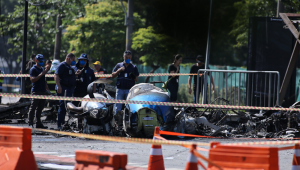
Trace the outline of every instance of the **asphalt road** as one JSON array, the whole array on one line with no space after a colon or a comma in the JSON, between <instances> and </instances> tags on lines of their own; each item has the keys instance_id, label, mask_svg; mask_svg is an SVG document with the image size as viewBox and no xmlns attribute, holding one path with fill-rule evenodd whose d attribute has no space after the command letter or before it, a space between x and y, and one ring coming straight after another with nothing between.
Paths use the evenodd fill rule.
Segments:
<instances>
[{"instance_id":1,"label":"asphalt road","mask_svg":"<svg viewBox=\"0 0 300 170\"><path fill-rule=\"evenodd\" d=\"M136 167L147 168L148 166L149 156L151 145L145 144L138 144L122 143L106 141L92 140L80 138L75 138L67 136L59 137L52 135L45 135L38 133L33 132L32 137L32 151L37 155L39 154L51 156L56 156L59 158L68 158L73 159L75 156L75 150L99 150L115 152L124 153L128 155L128 165ZM163 145L162 149L164 160L165 168L168 170L181 170L185 168L186 163L189 152L189 150L183 147L179 146L169 146ZM294 150L285 150L283 151L279 151L279 164L280 170L286 170L291 169L292 165L292 161ZM257 140L249 139L245 140L235 139L206 139L201 138L185 139L179 139L179 138L175 140L191 141L208 143L212 141L217 141L224 144L226 143L247 142L260 141L264 140ZM48 159L48 161L38 161L39 168L44 170L45 169L72 169L75 167L71 164L53 163L53 160ZM28 124L10 124L14 126L28 127ZM201 151L199 153L207 157L209 152ZM203 148L209 149L206 145ZM282 145L280 146L274 146L277 147L283 147ZM14 101L11 98L10 101ZM5 103L6 101L2 102Z\"/></svg>"}]
</instances>

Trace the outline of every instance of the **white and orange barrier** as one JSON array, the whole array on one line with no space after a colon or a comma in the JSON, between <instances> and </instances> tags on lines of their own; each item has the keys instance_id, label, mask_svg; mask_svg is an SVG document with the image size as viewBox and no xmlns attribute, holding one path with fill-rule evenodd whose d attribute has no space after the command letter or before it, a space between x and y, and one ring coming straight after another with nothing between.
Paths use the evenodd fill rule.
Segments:
<instances>
[{"instance_id":1,"label":"white and orange barrier","mask_svg":"<svg viewBox=\"0 0 300 170\"><path fill-rule=\"evenodd\" d=\"M75 160L76 158L76 163L74 169L75 170L126 170L127 160L127 154L117 153L113 152L101 151L81 150L77 151L76 150L76 155Z\"/></svg>"},{"instance_id":2,"label":"white and orange barrier","mask_svg":"<svg viewBox=\"0 0 300 170\"><path fill-rule=\"evenodd\" d=\"M300 170L300 144L295 144L294 151L293 159L292 164L292 170Z\"/></svg>"},{"instance_id":3,"label":"white and orange barrier","mask_svg":"<svg viewBox=\"0 0 300 170\"><path fill-rule=\"evenodd\" d=\"M23 128L7 126L0 126L0 169L3 170L23 170L25 169L36 170L38 169L33 153L31 149L31 129L29 128Z\"/></svg>"},{"instance_id":4,"label":"white and orange barrier","mask_svg":"<svg viewBox=\"0 0 300 170\"><path fill-rule=\"evenodd\" d=\"M236 146L222 145L217 142L212 142L211 147L209 153L209 160L213 162L223 168L246 170L262 169L265 170L279 170L278 155L278 147L274 147L242 146ZM209 163L208 166L208 170L217 169L213 165Z\"/></svg>"}]
</instances>

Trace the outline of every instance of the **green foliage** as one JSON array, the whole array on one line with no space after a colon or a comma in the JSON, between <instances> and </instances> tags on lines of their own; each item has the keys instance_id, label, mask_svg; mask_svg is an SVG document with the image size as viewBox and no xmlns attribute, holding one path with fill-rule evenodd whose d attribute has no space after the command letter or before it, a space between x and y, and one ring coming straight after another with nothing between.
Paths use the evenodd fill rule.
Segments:
<instances>
[{"instance_id":1,"label":"green foliage","mask_svg":"<svg viewBox=\"0 0 300 170\"><path fill-rule=\"evenodd\" d=\"M124 25L124 13L121 5L119 1L103 1L96 4L88 5L85 8L86 13L85 16L77 19L72 23L67 26L66 33L64 33L66 40L68 40L71 46L70 48L76 55L80 55L82 53L86 53L94 60L99 60L107 65L104 67L115 65L117 62L122 60L122 53L124 52L126 33L126 28ZM138 14L134 13L134 21L135 27L141 27L143 22L143 21ZM125 2L124 5L128 6Z\"/></svg>"},{"instance_id":2,"label":"green foliage","mask_svg":"<svg viewBox=\"0 0 300 170\"><path fill-rule=\"evenodd\" d=\"M285 11L283 12L290 13L299 13L300 11L300 1L298 0L281 0L282 4L283 3Z\"/></svg>"},{"instance_id":3,"label":"green foliage","mask_svg":"<svg viewBox=\"0 0 300 170\"><path fill-rule=\"evenodd\" d=\"M275 17L276 15L276 9L277 1L273 0L244 0L234 3L235 8L238 10L235 19L233 23L233 30L229 33L235 37L237 42L234 46L235 47L247 47L248 43L248 35L249 21L249 17Z\"/></svg>"},{"instance_id":4,"label":"green foliage","mask_svg":"<svg viewBox=\"0 0 300 170\"><path fill-rule=\"evenodd\" d=\"M155 65L158 66L165 68L172 62L173 56L176 52L175 50L178 49L178 43L176 43L174 39L166 35L162 34L157 34L153 28L154 27L150 26L146 28L140 28L137 32L133 34L132 49L136 50L139 54L140 56L140 60L142 61L144 65L149 66Z\"/></svg>"},{"instance_id":5,"label":"green foliage","mask_svg":"<svg viewBox=\"0 0 300 170\"><path fill-rule=\"evenodd\" d=\"M56 19L57 15L61 15L63 18L63 23L59 29L63 30L66 24L71 22L76 18L84 16L85 12L84 5L89 4L89 0L67 0L63 1L59 0L49 0L45 3L39 6L34 6L29 3L39 4L45 1L43 0L30 0L28 5L27 48L27 56L29 56L33 53L39 53L43 54L47 58L52 58L54 51L55 35L58 30L56 30ZM24 0L16 0L17 2L14 8L14 11L9 13L6 15L0 15L1 27L0 32L1 36L9 36L8 43L9 44L13 45L13 47L8 49L9 55L16 54L21 54L23 42L23 34L24 12ZM62 49L68 48L68 44L63 42ZM68 53L64 50L62 50L62 55ZM19 60L20 63L20 57Z\"/></svg>"}]
</instances>

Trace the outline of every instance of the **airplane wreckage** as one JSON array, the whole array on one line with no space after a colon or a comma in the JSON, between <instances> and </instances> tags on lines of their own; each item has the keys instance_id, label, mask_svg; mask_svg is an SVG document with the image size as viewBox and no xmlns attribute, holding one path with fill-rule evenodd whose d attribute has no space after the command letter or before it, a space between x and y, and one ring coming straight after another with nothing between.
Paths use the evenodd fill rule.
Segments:
<instances>
[{"instance_id":1,"label":"airplane wreckage","mask_svg":"<svg viewBox=\"0 0 300 170\"><path fill-rule=\"evenodd\" d=\"M168 106L162 106L142 104L124 104L123 108L123 126L118 125L113 116L114 110L114 103L107 103L91 102L81 101L80 106L76 106L70 102L66 103L66 106L69 118L67 122L63 127L63 130L82 133L110 135L117 136L142 137L149 137L153 136L155 126L159 126L161 130L200 135L207 136L245 138L288 138L299 137L300 117L300 112L292 111L266 111L268 112L257 111L257 113L247 112L240 110L227 109L205 108L192 108L190 107L184 108ZM140 83L132 87L129 92L127 100L164 102L171 102L168 93L150 83ZM115 87L108 85L113 81L109 80L97 80L88 86L88 94L83 98L113 99L115 91ZM10 119L25 119L26 111L31 103L27 101L22 101L4 108L0 108L0 123ZM42 116L57 115L55 103L51 109L43 111ZM214 102L220 100L229 105L229 101L222 98L216 98ZM300 102L296 102L290 108L300 108ZM97 93L93 93L93 84L97 83Z\"/></svg>"}]
</instances>

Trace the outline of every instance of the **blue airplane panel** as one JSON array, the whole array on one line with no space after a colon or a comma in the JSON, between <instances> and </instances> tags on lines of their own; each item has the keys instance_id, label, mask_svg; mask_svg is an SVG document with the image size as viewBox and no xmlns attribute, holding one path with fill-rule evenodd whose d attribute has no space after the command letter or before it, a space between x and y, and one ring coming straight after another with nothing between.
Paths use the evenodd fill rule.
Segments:
<instances>
[{"instance_id":1,"label":"blue airplane panel","mask_svg":"<svg viewBox=\"0 0 300 170\"><path fill-rule=\"evenodd\" d=\"M174 111L173 107L169 106L161 106L142 104L129 104L126 106L130 111L130 112L134 114L138 110L145 107L155 110L158 115L162 116L165 122L173 121L175 114L174 116ZM165 102L170 102L170 98L167 95L159 93L150 92L148 93L138 95L131 99L129 100L142 101L146 101Z\"/></svg>"}]
</instances>

